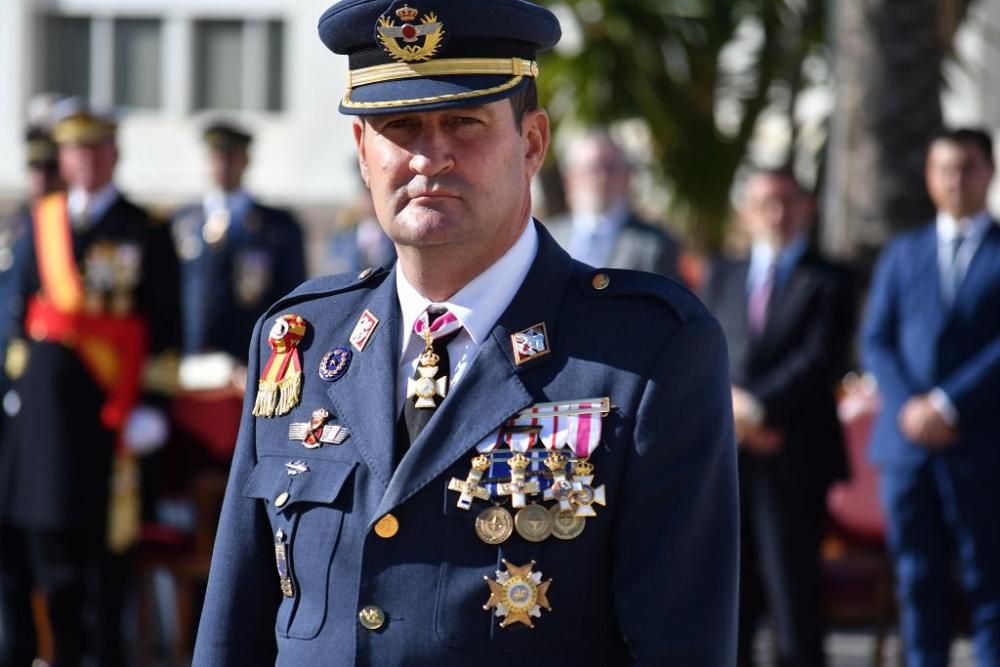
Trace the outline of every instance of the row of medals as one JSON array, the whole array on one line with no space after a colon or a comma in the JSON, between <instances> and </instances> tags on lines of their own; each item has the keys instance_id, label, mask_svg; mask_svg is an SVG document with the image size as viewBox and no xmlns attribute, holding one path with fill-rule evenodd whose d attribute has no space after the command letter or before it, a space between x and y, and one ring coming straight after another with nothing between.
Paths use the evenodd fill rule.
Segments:
<instances>
[{"instance_id":1,"label":"row of medals","mask_svg":"<svg viewBox=\"0 0 1000 667\"><path fill-rule=\"evenodd\" d=\"M589 506L595 502L594 489L581 481L589 482L593 477L594 466L584 459L567 459L560 454L552 453L544 462L550 470L563 468L567 462L572 464L575 476L563 482L565 494L556 493L557 501L548 507L538 502L532 502L518 509L514 515L500 503L491 497L493 504L480 512L475 521L475 530L478 537L487 544L496 545L503 543L515 532L528 542L542 542L551 536L564 540L571 540L579 536L585 528L585 516L595 515ZM484 460L491 465L496 461L492 453L488 456L480 455L473 459L473 469L484 467ZM452 486L452 490L459 491L470 482L462 482ZM546 475L540 471L531 473L535 477ZM603 497L596 502L603 505ZM508 480L483 480L501 482ZM563 502L559 502L558 497L564 498Z\"/></svg>"}]
</instances>

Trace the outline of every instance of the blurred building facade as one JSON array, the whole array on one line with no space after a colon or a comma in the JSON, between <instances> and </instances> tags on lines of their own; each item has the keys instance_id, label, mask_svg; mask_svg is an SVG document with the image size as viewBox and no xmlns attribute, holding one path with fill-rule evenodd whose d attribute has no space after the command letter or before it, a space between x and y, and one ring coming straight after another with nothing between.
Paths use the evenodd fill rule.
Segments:
<instances>
[{"instance_id":1,"label":"blurred building facade","mask_svg":"<svg viewBox=\"0 0 1000 667\"><path fill-rule=\"evenodd\" d=\"M344 66L315 38L317 19L329 4L326 0L7 0L0 36L0 204L20 199L25 187L23 137L29 103L40 94L76 95L122 110L120 182L130 196L166 208L197 195L205 186L199 129L207 119L222 114L238 119L256 133L248 187L267 199L309 209L350 199L357 184L351 173L353 150L348 120L336 111L346 85Z\"/></svg>"}]
</instances>

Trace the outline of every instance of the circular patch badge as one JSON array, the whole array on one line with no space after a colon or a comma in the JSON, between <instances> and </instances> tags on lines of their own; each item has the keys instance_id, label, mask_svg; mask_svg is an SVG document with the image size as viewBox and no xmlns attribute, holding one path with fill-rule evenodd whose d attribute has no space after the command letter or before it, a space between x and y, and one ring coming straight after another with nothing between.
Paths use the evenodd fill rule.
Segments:
<instances>
[{"instance_id":1,"label":"circular patch badge","mask_svg":"<svg viewBox=\"0 0 1000 667\"><path fill-rule=\"evenodd\" d=\"M344 376L350 364L353 355L349 349L342 347L338 347L331 350L324 355L320 362L318 372L321 379L328 382L335 382Z\"/></svg>"}]
</instances>

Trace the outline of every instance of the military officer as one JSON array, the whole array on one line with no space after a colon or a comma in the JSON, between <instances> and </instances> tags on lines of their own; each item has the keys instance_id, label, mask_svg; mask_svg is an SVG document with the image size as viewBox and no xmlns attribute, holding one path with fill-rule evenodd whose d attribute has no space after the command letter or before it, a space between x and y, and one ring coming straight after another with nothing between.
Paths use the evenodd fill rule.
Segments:
<instances>
[{"instance_id":1,"label":"military officer","mask_svg":"<svg viewBox=\"0 0 1000 667\"><path fill-rule=\"evenodd\" d=\"M509 665L521 660L556 665L732 665L735 659L737 520L734 443L725 344L719 325L685 288L659 276L622 270L595 270L570 258L531 215L530 184L549 146L549 121L536 100L537 52L556 44L561 28L551 12L523 0L346 0L331 7L320 20L319 34L331 51L349 55L350 83L340 111L352 115L360 167L380 222L398 249L394 268L312 280L272 306L255 330L248 367L258 386L249 395L220 523L194 665Z\"/></svg>"},{"instance_id":2,"label":"military officer","mask_svg":"<svg viewBox=\"0 0 1000 667\"><path fill-rule=\"evenodd\" d=\"M16 666L32 664L36 648L29 597L33 586L45 594L58 665L78 665L88 653L102 666L124 665L121 610L129 574L129 548L137 535L138 513L134 452L151 450L166 439L164 411L144 392L143 375L162 354L179 345L177 264L166 224L156 224L114 186L113 177L117 156L115 119L71 99L56 107L53 136L59 147L60 169L70 190L42 198L33 210L31 240L20 263L18 284L24 309L18 316L26 343L24 365L12 388L20 395L20 409L8 424L0 454L0 615L3 624L0 664Z\"/></svg>"},{"instance_id":3,"label":"military officer","mask_svg":"<svg viewBox=\"0 0 1000 667\"><path fill-rule=\"evenodd\" d=\"M290 211L262 205L243 188L243 176L249 164L250 133L232 123L219 120L205 127L202 136L206 148L211 187L200 202L181 210L172 221L172 231L181 262L185 353L223 352L243 363L254 324L265 308L305 280L305 267L302 230Z\"/></svg>"},{"instance_id":4,"label":"military officer","mask_svg":"<svg viewBox=\"0 0 1000 667\"><path fill-rule=\"evenodd\" d=\"M10 216L0 222L0 310L0 350L6 350L8 338L17 333L10 330L20 308L16 283L17 272L14 261L23 251L23 240L30 230L31 207L39 198L62 189L63 185L58 169L57 148L48 131L43 127L35 125L28 128L26 135L26 148L28 183L28 194L26 202ZM6 412L15 412L19 406L19 397L14 393L7 395L9 385L6 368L0 374L0 391ZM16 367L20 361L16 352L10 362Z\"/></svg>"}]
</instances>

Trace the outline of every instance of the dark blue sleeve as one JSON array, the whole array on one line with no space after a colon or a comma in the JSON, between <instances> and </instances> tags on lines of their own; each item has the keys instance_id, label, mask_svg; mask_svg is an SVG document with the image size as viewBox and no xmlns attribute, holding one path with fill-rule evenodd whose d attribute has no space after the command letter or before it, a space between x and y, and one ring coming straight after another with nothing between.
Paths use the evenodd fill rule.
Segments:
<instances>
[{"instance_id":1,"label":"dark blue sleeve","mask_svg":"<svg viewBox=\"0 0 1000 667\"><path fill-rule=\"evenodd\" d=\"M259 367L258 353L262 324L259 320L251 343L248 366L248 389L244 402L242 420L214 548L207 591L196 642L193 667L270 667L275 664L276 654L275 623L280 594L276 581L273 546L267 514L259 501L244 497L243 491L256 464L255 437L255 418L251 416Z\"/></svg>"},{"instance_id":2,"label":"dark blue sleeve","mask_svg":"<svg viewBox=\"0 0 1000 667\"><path fill-rule=\"evenodd\" d=\"M897 264L901 246L897 242L884 249L875 271L869 293L868 302L861 330L861 344L863 364L866 370L875 376L884 402L883 409L898 412L905 400L916 393L915 387L907 376L898 353L898 319L900 288Z\"/></svg>"},{"instance_id":3,"label":"dark blue sleeve","mask_svg":"<svg viewBox=\"0 0 1000 667\"><path fill-rule=\"evenodd\" d=\"M636 665L697 665L707 667L730 667L736 660L738 565L738 505L735 438L733 428L727 353L722 329L714 318L704 315L683 324L668 341L644 391L636 419L633 450L627 461L615 535L615 610Z\"/></svg>"}]
</instances>

